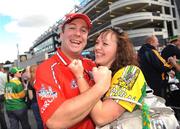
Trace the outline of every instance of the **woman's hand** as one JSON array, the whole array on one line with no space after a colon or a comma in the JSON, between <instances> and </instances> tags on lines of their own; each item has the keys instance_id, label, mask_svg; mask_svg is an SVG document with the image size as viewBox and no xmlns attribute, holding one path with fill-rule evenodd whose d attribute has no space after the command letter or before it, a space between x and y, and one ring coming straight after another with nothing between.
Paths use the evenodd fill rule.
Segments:
<instances>
[{"instance_id":1,"label":"woman's hand","mask_svg":"<svg viewBox=\"0 0 180 129\"><path fill-rule=\"evenodd\" d=\"M109 89L111 81L111 75L112 77L111 73L112 75L111 69L110 71L107 67L103 66L99 66L98 68L96 67L94 67L92 72L93 74L94 80L97 85L97 83L101 84L97 86L101 86L100 87L103 91L104 92L105 92Z\"/></svg>"}]
</instances>

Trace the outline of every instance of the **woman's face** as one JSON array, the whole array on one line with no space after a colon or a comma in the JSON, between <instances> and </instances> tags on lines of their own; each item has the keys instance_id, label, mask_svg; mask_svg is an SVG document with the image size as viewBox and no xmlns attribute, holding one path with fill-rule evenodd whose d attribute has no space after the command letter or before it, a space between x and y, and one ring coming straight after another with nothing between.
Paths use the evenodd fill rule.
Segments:
<instances>
[{"instance_id":1,"label":"woman's face","mask_svg":"<svg viewBox=\"0 0 180 129\"><path fill-rule=\"evenodd\" d=\"M112 64L116 57L117 45L117 39L115 34L111 31L107 31L102 33L101 33L97 39L96 42L94 50L95 52L95 60L96 64L103 66L106 66L110 68Z\"/></svg>"},{"instance_id":2,"label":"woman's face","mask_svg":"<svg viewBox=\"0 0 180 129\"><path fill-rule=\"evenodd\" d=\"M15 73L14 76L18 78L21 78L22 74L21 70L20 72Z\"/></svg>"}]
</instances>

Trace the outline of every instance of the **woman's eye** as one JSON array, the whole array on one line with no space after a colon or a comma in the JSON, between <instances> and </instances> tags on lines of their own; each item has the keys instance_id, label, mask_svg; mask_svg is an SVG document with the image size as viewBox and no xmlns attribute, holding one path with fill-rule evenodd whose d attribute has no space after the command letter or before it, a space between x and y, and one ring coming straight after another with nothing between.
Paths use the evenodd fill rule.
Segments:
<instances>
[{"instance_id":1,"label":"woman's eye","mask_svg":"<svg viewBox=\"0 0 180 129\"><path fill-rule=\"evenodd\" d=\"M105 43L104 41L103 45L107 46L108 44L109 43Z\"/></svg>"},{"instance_id":2,"label":"woman's eye","mask_svg":"<svg viewBox=\"0 0 180 129\"><path fill-rule=\"evenodd\" d=\"M96 45L100 42L98 42L96 40L95 45Z\"/></svg>"}]
</instances>

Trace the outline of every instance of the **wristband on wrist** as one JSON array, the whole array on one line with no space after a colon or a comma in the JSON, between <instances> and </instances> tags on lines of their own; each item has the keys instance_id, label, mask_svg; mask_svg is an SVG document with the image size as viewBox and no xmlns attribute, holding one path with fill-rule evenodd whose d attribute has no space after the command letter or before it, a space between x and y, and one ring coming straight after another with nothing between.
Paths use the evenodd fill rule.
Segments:
<instances>
[{"instance_id":1,"label":"wristband on wrist","mask_svg":"<svg viewBox=\"0 0 180 129\"><path fill-rule=\"evenodd\" d=\"M82 75L78 77L77 76L77 80L83 79L85 77Z\"/></svg>"}]
</instances>

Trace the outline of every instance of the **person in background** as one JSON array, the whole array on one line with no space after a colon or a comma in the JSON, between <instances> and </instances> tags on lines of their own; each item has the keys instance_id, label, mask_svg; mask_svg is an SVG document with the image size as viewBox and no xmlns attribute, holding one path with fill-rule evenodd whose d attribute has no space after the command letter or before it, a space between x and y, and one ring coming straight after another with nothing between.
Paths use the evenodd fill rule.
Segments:
<instances>
[{"instance_id":1,"label":"person in background","mask_svg":"<svg viewBox=\"0 0 180 129\"><path fill-rule=\"evenodd\" d=\"M28 85L30 76L30 69L29 71L30 67L31 66L27 66L26 68L22 73L22 77L21 78L23 86L25 91L27 92Z\"/></svg>"},{"instance_id":2,"label":"person in background","mask_svg":"<svg viewBox=\"0 0 180 129\"><path fill-rule=\"evenodd\" d=\"M146 87L147 85L144 77L139 67L138 68L138 63L136 57L134 56L135 52L132 44L128 38L127 33L123 32L121 28L117 27L109 28L101 32L96 41L94 49L95 53L95 62L99 67L104 66L108 67L112 72L112 80L110 88L106 94L94 107L91 111L91 116L93 120L97 126L102 126L114 121L119 117L125 112L131 112L138 108L135 104L128 102L111 98L112 97L121 97L127 99L133 100L141 103L143 99L146 94ZM79 60L74 60L69 66L76 77L83 76L83 72L84 68L82 66L82 62ZM83 93L90 88L87 84L85 79L83 78L77 80L80 92ZM94 77L95 82L101 79L103 77ZM119 126L115 125L117 129Z\"/></svg>"},{"instance_id":3,"label":"person in background","mask_svg":"<svg viewBox=\"0 0 180 129\"><path fill-rule=\"evenodd\" d=\"M154 90L154 94L158 96L164 97L166 85L165 76L166 73L171 70L172 66L163 58L162 58L160 54L157 50L159 43L158 38L154 35L152 35L146 38L146 43L142 45L142 46L138 52L138 55L140 67L150 88L151 88Z\"/></svg>"},{"instance_id":4,"label":"person in background","mask_svg":"<svg viewBox=\"0 0 180 129\"><path fill-rule=\"evenodd\" d=\"M174 57L170 57L169 56L168 61L175 69L178 75L180 72L180 59L177 59L176 56L172 56ZM178 78L180 81L180 76Z\"/></svg>"},{"instance_id":5,"label":"person in background","mask_svg":"<svg viewBox=\"0 0 180 129\"><path fill-rule=\"evenodd\" d=\"M4 109L4 99L5 101L4 97L4 93L5 85L7 81L7 75L4 71L4 69L2 65L0 65L0 124L2 129L7 129L7 126L5 118L5 116L4 112L5 114Z\"/></svg>"},{"instance_id":6,"label":"person in background","mask_svg":"<svg viewBox=\"0 0 180 129\"><path fill-rule=\"evenodd\" d=\"M30 109L31 103L30 99L29 101L28 92L28 87L30 76L30 71L29 70L30 66L27 66L23 72L22 73L21 81L26 95L25 97L25 101L28 108L29 109Z\"/></svg>"},{"instance_id":7,"label":"person in background","mask_svg":"<svg viewBox=\"0 0 180 129\"><path fill-rule=\"evenodd\" d=\"M175 88L171 91L170 91L168 96L167 97L166 101L167 105L169 105L173 107L174 107L175 114L178 120L180 120L180 109L179 111L180 103L180 36L176 36L178 35L170 37L170 44L165 47L162 52L162 56L170 62L174 68L175 76L170 79L170 77L168 81L168 82L173 83L175 83L176 88L174 87ZM173 88L170 88L173 85L169 85L169 91L171 89Z\"/></svg>"},{"instance_id":8,"label":"person in background","mask_svg":"<svg viewBox=\"0 0 180 129\"><path fill-rule=\"evenodd\" d=\"M177 35L170 37L169 43L170 42L162 51L161 54L163 58L167 61L173 66L173 70L175 73L175 78L176 76L179 80L180 78L180 36Z\"/></svg>"},{"instance_id":9,"label":"person in background","mask_svg":"<svg viewBox=\"0 0 180 129\"><path fill-rule=\"evenodd\" d=\"M94 123L88 115L94 106L109 88L111 77L111 71L106 67L101 67L99 68L95 67L95 63L88 59L83 58L81 55L82 50L84 49L87 43L88 34L92 26L91 21L87 15L78 13L72 13L67 15L61 27L62 31L60 34L61 43L61 47L58 49L56 54L39 65L37 69L36 75L35 88L37 96L38 104L43 122L49 129L61 129L59 128L68 129L94 129ZM74 59L81 59L84 69L84 76L75 77L68 66ZM91 87L85 92L80 94L77 82L80 78L85 78ZM92 76L96 77L98 76L102 78L94 82Z\"/></svg>"},{"instance_id":10,"label":"person in background","mask_svg":"<svg viewBox=\"0 0 180 129\"><path fill-rule=\"evenodd\" d=\"M5 105L7 113L8 119L9 117L10 129L19 129L19 122L21 123L22 129L29 129L31 128L28 120L28 116L27 107L24 99L25 97L25 93L24 89L20 80L23 69L18 67L12 67L9 72L8 78L8 82L6 83L5 90Z\"/></svg>"},{"instance_id":11,"label":"person in background","mask_svg":"<svg viewBox=\"0 0 180 129\"><path fill-rule=\"evenodd\" d=\"M34 87L35 75L37 67L37 65L32 65L32 67L31 65L29 69L30 73L30 77L28 85L28 96L31 102L31 108L33 111L33 113L35 117L37 124L37 129L42 129L44 128L43 125L39 110L36 97L36 93Z\"/></svg>"},{"instance_id":12,"label":"person in background","mask_svg":"<svg viewBox=\"0 0 180 129\"><path fill-rule=\"evenodd\" d=\"M180 59L180 36L177 35L175 36L170 37L169 43L170 42L163 50L162 49L161 55L167 62L169 57L174 57L175 55L177 59Z\"/></svg>"}]
</instances>

